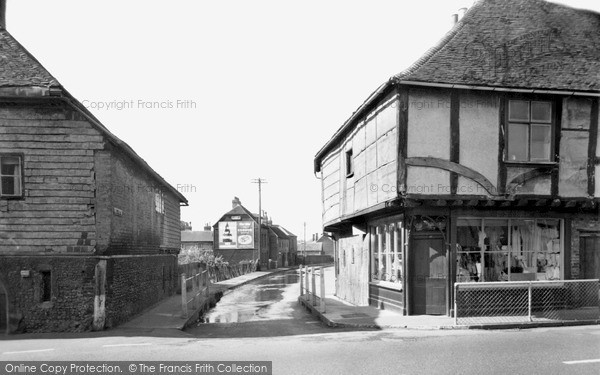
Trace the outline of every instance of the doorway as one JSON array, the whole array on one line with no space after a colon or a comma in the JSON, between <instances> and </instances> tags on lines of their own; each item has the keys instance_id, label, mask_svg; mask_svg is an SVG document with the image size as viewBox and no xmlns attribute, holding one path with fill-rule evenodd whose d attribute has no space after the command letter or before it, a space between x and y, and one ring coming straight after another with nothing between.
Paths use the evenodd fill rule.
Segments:
<instances>
[{"instance_id":1,"label":"doorway","mask_svg":"<svg viewBox=\"0 0 600 375\"><path fill-rule=\"evenodd\" d=\"M444 247L444 238L439 234L433 233L431 234L421 234L413 235L411 241L410 262L409 266L412 274L409 287L410 293L410 311L411 315L439 315L446 314L446 294L447 280L446 253Z\"/></svg>"},{"instance_id":2,"label":"doorway","mask_svg":"<svg viewBox=\"0 0 600 375\"><path fill-rule=\"evenodd\" d=\"M580 261L581 276L585 279L600 279L600 235L581 236Z\"/></svg>"}]
</instances>

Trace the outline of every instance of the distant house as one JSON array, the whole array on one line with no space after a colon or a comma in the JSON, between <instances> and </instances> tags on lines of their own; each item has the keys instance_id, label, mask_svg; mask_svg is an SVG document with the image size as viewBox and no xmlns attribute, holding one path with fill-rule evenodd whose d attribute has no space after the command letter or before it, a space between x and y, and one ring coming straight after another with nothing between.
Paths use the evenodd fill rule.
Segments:
<instances>
[{"instance_id":1,"label":"distant house","mask_svg":"<svg viewBox=\"0 0 600 375\"><path fill-rule=\"evenodd\" d=\"M296 265L296 262L295 262L297 254L297 236L285 228L280 225L277 225L277 229L278 228L289 238L288 265L286 266L291 266Z\"/></svg>"},{"instance_id":2,"label":"distant house","mask_svg":"<svg viewBox=\"0 0 600 375\"><path fill-rule=\"evenodd\" d=\"M193 231L191 230L181 231L181 241L182 251L188 251L191 249L197 249L201 251L213 251L214 245L214 237L212 229L210 226L206 226L203 231Z\"/></svg>"},{"instance_id":3,"label":"distant house","mask_svg":"<svg viewBox=\"0 0 600 375\"><path fill-rule=\"evenodd\" d=\"M321 234L316 241L318 243L322 243L322 247L323 255L325 255L333 257L334 255L334 241L331 237L326 234Z\"/></svg>"},{"instance_id":4,"label":"distant house","mask_svg":"<svg viewBox=\"0 0 600 375\"><path fill-rule=\"evenodd\" d=\"M213 246L215 256L222 256L224 260L232 264L236 264L242 261L258 261L263 268L267 268L268 250L268 228L263 224L262 233L261 249L259 249L258 239L259 231L259 223L258 216L252 213L243 206L239 198L235 197L232 202L232 209L223 215L213 226Z\"/></svg>"},{"instance_id":5,"label":"distant house","mask_svg":"<svg viewBox=\"0 0 600 375\"><path fill-rule=\"evenodd\" d=\"M278 267L286 267L289 265L290 249L290 239L288 235L282 229L275 225L271 225L270 228L275 235L276 241L275 243L276 247L276 252L273 254L271 254L271 259L276 260Z\"/></svg>"},{"instance_id":6,"label":"distant house","mask_svg":"<svg viewBox=\"0 0 600 375\"><path fill-rule=\"evenodd\" d=\"M187 205L187 199L159 175L125 143L115 136L60 84L4 27L0 25L0 241L0 332L79 331L109 327L119 324L174 292L176 286L177 256L180 249L180 205ZM4 9L4 1L0 1L0 11Z\"/></svg>"},{"instance_id":7,"label":"distant house","mask_svg":"<svg viewBox=\"0 0 600 375\"><path fill-rule=\"evenodd\" d=\"M311 241L312 242L306 242L305 244L301 244L300 253L301 254L307 256L319 256L324 255L323 252L323 244L324 243Z\"/></svg>"}]
</instances>

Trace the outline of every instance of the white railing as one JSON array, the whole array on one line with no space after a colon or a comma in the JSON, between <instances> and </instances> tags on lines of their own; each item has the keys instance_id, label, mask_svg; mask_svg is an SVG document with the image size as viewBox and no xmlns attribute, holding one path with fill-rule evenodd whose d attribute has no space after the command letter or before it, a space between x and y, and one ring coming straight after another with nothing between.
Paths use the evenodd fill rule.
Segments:
<instances>
[{"instance_id":1,"label":"white railing","mask_svg":"<svg viewBox=\"0 0 600 375\"><path fill-rule=\"evenodd\" d=\"M189 277L184 273L181 274L181 294L182 314L182 318L188 318L188 308L191 301L192 307L194 311L200 308L202 300L201 297L204 296L205 301L209 296L209 286L210 282L207 269ZM188 281L191 281L191 299L188 293Z\"/></svg>"},{"instance_id":2,"label":"white railing","mask_svg":"<svg viewBox=\"0 0 600 375\"><path fill-rule=\"evenodd\" d=\"M325 301L325 267L304 267L300 264L299 268L300 284L300 297L302 298L313 306L319 306L319 310L324 314L326 310ZM317 274L319 275L319 292L317 296L317 288L316 284Z\"/></svg>"}]
</instances>

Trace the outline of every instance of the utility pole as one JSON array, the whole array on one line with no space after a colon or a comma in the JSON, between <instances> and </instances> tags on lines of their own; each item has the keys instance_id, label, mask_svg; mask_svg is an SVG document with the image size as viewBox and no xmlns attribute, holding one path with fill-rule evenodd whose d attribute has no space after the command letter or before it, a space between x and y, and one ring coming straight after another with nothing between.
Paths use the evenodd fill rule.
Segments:
<instances>
[{"instance_id":1,"label":"utility pole","mask_svg":"<svg viewBox=\"0 0 600 375\"><path fill-rule=\"evenodd\" d=\"M303 253L306 258L306 222L304 222L304 246L303 244L304 249Z\"/></svg>"},{"instance_id":2,"label":"utility pole","mask_svg":"<svg viewBox=\"0 0 600 375\"><path fill-rule=\"evenodd\" d=\"M258 179L254 179L250 182L258 184L259 202L259 215L258 246L258 255L257 259L260 259L261 244L262 230L262 217L261 196L261 185L268 182L266 180L259 177ZM254 259L254 253L253 255L253 261Z\"/></svg>"}]
</instances>

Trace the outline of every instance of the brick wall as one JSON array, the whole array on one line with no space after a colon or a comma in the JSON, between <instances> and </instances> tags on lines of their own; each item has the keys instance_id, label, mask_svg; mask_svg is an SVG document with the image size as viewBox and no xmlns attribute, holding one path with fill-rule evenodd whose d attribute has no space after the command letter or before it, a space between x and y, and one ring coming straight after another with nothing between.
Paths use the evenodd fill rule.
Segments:
<instances>
[{"instance_id":1,"label":"brick wall","mask_svg":"<svg viewBox=\"0 0 600 375\"><path fill-rule=\"evenodd\" d=\"M580 274L581 270L580 257L580 233L593 231L600 232L600 220L597 216L589 215L580 215L571 220L571 252L570 256L571 264L570 263L571 271L571 279L580 279L582 278Z\"/></svg>"},{"instance_id":2,"label":"brick wall","mask_svg":"<svg viewBox=\"0 0 600 375\"><path fill-rule=\"evenodd\" d=\"M41 332L84 331L90 329L93 317L94 287L94 271L97 260L91 257L81 256L3 256L0 262L0 280L8 292L10 324L10 331ZM42 271L50 271L51 279L51 300L43 303L43 282ZM22 276L21 271L29 271L29 276Z\"/></svg>"},{"instance_id":3,"label":"brick wall","mask_svg":"<svg viewBox=\"0 0 600 375\"><path fill-rule=\"evenodd\" d=\"M164 298L174 294L177 286L177 257L173 255L151 255L147 256L111 257L107 262L106 324L107 329L124 322L155 304Z\"/></svg>"}]
</instances>

